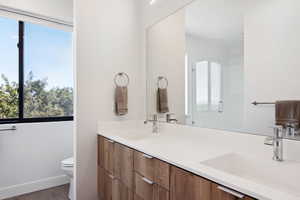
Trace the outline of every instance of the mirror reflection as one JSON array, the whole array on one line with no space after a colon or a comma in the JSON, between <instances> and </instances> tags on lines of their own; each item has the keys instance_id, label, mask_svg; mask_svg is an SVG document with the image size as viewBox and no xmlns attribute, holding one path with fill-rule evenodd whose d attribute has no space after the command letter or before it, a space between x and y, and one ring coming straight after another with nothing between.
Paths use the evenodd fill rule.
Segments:
<instances>
[{"instance_id":1,"label":"mirror reflection","mask_svg":"<svg viewBox=\"0 0 300 200\"><path fill-rule=\"evenodd\" d=\"M278 124L275 102L300 99L300 95L296 85L300 85L300 61L297 56L300 49L300 40L296 34L300 34L300 14L294 8L300 3L293 0L273 0L253 1L231 0L196 0L179 11L148 28L147 37L147 117L151 118L153 114L158 113L161 120L171 116L174 122L201 127L221 129L267 135L272 134L272 127ZM294 122L299 123L300 116L286 112L291 119L286 123ZM298 102L292 102L289 106L295 108Z\"/></svg>"}]
</instances>

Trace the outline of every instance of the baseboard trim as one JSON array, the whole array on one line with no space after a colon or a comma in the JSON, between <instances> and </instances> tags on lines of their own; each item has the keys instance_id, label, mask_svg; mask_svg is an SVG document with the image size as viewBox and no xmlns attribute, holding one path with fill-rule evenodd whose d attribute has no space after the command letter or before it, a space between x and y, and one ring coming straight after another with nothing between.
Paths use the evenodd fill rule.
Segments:
<instances>
[{"instance_id":1,"label":"baseboard trim","mask_svg":"<svg viewBox=\"0 0 300 200\"><path fill-rule=\"evenodd\" d=\"M11 186L3 188L0 188L0 200L17 196L34 192L50 188L62 185L69 183L69 179L66 175L62 175L60 176L52 177L22 184L16 185Z\"/></svg>"}]
</instances>

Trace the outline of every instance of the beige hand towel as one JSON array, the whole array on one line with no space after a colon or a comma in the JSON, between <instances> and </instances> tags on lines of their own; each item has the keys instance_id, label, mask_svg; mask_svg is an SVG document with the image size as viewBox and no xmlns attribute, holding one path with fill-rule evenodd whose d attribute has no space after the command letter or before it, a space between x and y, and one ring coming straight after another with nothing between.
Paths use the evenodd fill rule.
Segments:
<instances>
[{"instance_id":1,"label":"beige hand towel","mask_svg":"<svg viewBox=\"0 0 300 200\"><path fill-rule=\"evenodd\" d=\"M117 86L115 92L115 111L117 115L122 116L127 114L128 112L128 88L126 87Z\"/></svg>"},{"instance_id":2,"label":"beige hand towel","mask_svg":"<svg viewBox=\"0 0 300 200\"><path fill-rule=\"evenodd\" d=\"M168 102L168 98L167 89L163 88L165 89L158 88L157 93L157 112L160 113L165 113L169 112Z\"/></svg>"},{"instance_id":3,"label":"beige hand towel","mask_svg":"<svg viewBox=\"0 0 300 200\"><path fill-rule=\"evenodd\" d=\"M276 119L276 125L284 125L288 123L299 123L300 121L300 101L277 101L276 104L276 115L275 113Z\"/></svg>"}]
</instances>

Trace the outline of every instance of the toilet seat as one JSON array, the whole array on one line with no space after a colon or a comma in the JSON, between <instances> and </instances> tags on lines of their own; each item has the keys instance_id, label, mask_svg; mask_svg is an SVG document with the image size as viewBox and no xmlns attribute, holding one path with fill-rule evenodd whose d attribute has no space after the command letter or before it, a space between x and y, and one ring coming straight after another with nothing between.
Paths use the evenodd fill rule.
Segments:
<instances>
[{"instance_id":1,"label":"toilet seat","mask_svg":"<svg viewBox=\"0 0 300 200\"><path fill-rule=\"evenodd\" d=\"M74 184L73 173L74 161L73 157L71 158L66 159L62 161L61 162L61 168L66 174L70 179L70 185L69 192L68 196L70 200L74 200Z\"/></svg>"}]
</instances>

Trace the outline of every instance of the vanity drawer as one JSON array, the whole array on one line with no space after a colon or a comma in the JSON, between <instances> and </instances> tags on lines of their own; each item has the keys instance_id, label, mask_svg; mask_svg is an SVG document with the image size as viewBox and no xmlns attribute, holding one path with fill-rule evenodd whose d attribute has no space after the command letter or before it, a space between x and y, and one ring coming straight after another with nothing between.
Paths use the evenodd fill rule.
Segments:
<instances>
[{"instance_id":1,"label":"vanity drawer","mask_svg":"<svg viewBox=\"0 0 300 200\"><path fill-rule=\"evenodd\" d=\"M135 171L149 180L156 183L164 188L169 190L169 178L170 166L169 164L154 158L150 156L137 151L135 151L134 154L134 169Z\"/></svg>"},{"instance_id":2,"label":"vanity drawer","mask_svg":"<svg viewBox=\"0 0 300 200\"><path fill-rule=\"evenodd\" d=\"M218 199L213 199L211 195L211 182L207 180L197 176L191 173L176 167L172 166L171 169L171 187L170 192L171 200L216 200Z\"/></svg>"},{"instance_id":3,"label":"vanity drawer","mask_svg":"<svg viewBox=\"0 0 300 200\"><path fill-rule=\"evenodd\" d=\"M135 174L135 189L134 200L169 200L169 191L164 188L142 176L136 173Z\"/></svg>"},{"instance_id":4,"label":"vanity drawer","mask_svg":"<svg viewBox=\"0 0 300 200\"><path fill-rule=\"evenodd\" d=\"M154 162L155 164L154 160L156 160L152 157L137 151L135 151L134 154L134 170L143 176L152 181L154 181L154 167L155 169Z\"/></svg>"}]
</instances>

